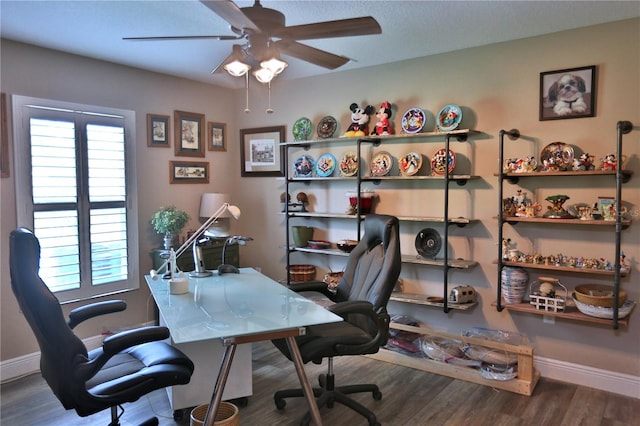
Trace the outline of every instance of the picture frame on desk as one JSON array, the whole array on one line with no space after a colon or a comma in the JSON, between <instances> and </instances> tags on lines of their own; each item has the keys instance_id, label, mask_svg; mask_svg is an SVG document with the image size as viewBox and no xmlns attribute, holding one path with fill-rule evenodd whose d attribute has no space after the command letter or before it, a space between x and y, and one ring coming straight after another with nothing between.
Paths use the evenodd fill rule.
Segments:
<instances>
[{"instance_id":1,"label":"picture frame on desk","mask_svg":"<svg viewBox=\"0 0 640 426\"><path fill-rule=\"evenodd\" d=\"M240 129L241 157L241 177L280 177L284 176L284 149L280 144L284 141L285 129L285 125L279 126L244 129Z\"/></svg>"},{"instance_id":2,"label":"picture frame on desk","mask_svg":"<svg viewBox=\"0 0 640 426\"><path fill-rule=\"evenodd\" d=\"M184 184L191 183L208 184L210 175L209 168L209 162L183 161L170 161L170 184Z\"/></svg>"},{"instance_id":3,"label":"picture frame on desk","mask_svg":"<svg viewBox=\"0 0 640 426\"><path fill-rule=\"evenodd\" d=\"M166 115L147 114L147 145L150 147L155 147L170 148L170 117Z\"/></svg>"},{"instance_id":4,"label":"picture frame on desk","mask_svg":"<svg viewBox=\"0 0 640 426\"><path fill-rule=\"evenodd\" d=\"M205 157L204 146L204 124L205 118L204 114L181 111L174 111L175 143L175 148L174 152L176 156L201 157Z\"/></svg>"}]
</instances>

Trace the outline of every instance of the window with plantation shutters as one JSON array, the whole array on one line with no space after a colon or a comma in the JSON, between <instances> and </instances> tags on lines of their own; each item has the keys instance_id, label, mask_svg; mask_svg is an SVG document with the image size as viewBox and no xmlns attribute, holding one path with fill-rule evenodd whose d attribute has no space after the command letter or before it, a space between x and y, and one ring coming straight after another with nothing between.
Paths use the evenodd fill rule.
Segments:
<instances>
[{"instance_id":1,"label":"window with plantation shutters","mask_svg":"<svg viewBox=\"0 0 640 426\"><path fill-rule=\"evenodd\" d=\"M19 225L33 230L41 245L40 276L61 301L79 300L138 288L137 241L137 212L135 198L135 181L133 128L134 112L13 96L16 164L23 165L16 171L16 191Z\"/></svg>"}]
</instances>

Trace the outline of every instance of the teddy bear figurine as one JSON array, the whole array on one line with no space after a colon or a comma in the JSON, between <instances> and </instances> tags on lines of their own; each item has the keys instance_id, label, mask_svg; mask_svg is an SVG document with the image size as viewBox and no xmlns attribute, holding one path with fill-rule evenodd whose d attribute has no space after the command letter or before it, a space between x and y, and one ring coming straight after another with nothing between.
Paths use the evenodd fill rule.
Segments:
<instances>
[{"instance_id":1,"label":"teddy bear figurine","mask_svg":"<svg viewBox=\"0 0 640 426\"><path fill-rule=\"evenodd\" d=\"M348 127L344 135L347 137L354 137L365 136L369 134L369 130L368 125L370 117L374 110L374 106L369 105L364 108L359 107L357 103L353 103L350 105L351 115L351 123Z\"/></svg>"},{"instance_id":2,"label":"teddy bear figurine","mask_svg":"<svg viewBox=\"0 0 640 426\"><path fill-rule=\"evenodd\" d=\"M372 135L388 135L393 134L393 130L390 124L390 118L392 113L391 109L391 105L387 100L381 104L380 109L376 112L376 116L378 120L375 125Z\"/></svg>"}]
</instances>

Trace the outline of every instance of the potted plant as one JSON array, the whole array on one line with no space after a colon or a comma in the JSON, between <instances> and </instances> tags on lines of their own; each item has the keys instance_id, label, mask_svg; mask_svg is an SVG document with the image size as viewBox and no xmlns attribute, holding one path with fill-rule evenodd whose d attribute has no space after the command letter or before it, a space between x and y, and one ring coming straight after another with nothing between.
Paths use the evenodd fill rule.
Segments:
<instances>
[{"instance_id":1,"label":"potted plant","mask_svg":"<svg viewBox=\"0 0 640 426\"><path fill-rule=\"evenodd\" d=\"M171 247L175 236L179 234L190 218L186 212L179 210L174 206L162 207L154 213L151 219L151 223L155 231L161 234L164 234L164 248L168 251Z\"/></svg>"}]
</instances>

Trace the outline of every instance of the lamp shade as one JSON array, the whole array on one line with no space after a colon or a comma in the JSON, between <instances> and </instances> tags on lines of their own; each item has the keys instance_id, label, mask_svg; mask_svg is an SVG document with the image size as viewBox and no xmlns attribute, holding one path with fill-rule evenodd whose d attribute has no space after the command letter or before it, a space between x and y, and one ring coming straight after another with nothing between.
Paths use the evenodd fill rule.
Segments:
<instances>
[{"instance_id":1,"label":"lamp shade","mask_svg":"<svg viewBox=\"0 0 640 426\"><path fill-rule=\"evenodd\" d=\"M207 218L211 216L224 204L230 202L230 195L225 193L203 193L201 197L200 209L199 216L202 217ZM231 215L226 209L219 217L231 217Z\"/></svg>"}]
</instances>

